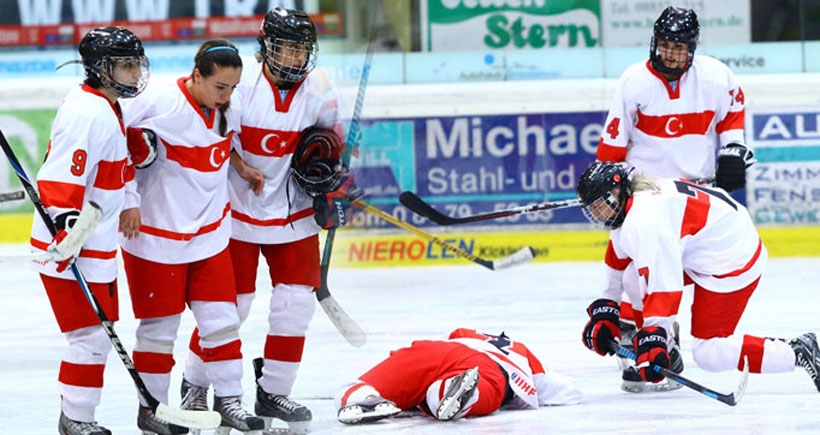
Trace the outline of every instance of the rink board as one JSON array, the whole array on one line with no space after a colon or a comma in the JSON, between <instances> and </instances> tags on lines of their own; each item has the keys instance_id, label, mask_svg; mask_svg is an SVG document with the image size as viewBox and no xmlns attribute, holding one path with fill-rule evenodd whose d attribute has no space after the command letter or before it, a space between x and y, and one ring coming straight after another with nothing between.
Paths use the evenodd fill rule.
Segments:
<instances>
[{"instance_id":1,"label":"rink board","mask_svg":"<svg viewBox=\"0 0 820 435\"><path fill-rule=\"evenodd\" d=\"M466 253L483 259L492 260L504 257L526 246L532 247L536 253L535 262L566 261L589 261L602 260L607 245L608 233L603 231L562 230L499 232L453 232L433 227L424 229L431 236ZM373 235L364 230L349 230L343 229L337 232L333 253L333 267L352 267L419 266L449 264L471 264L469 260L442 247L437 243L399 230ZM793 257L820 256L820 226L803 227L761 227L759 231L771 257ZM31 214L0 214L0 243L25 243L30 236ZM320 240L324 241L324 234L320 234Z\"/></svg>"}]
</instances>

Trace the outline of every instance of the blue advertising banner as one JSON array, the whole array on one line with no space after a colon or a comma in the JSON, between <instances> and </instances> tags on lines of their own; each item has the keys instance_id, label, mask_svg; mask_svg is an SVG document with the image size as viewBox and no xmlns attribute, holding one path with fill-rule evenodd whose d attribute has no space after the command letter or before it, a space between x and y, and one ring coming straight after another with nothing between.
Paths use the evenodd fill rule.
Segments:
<instances>
[{"instance_id":1,"label":"blue advertising banner","mask_svg":"<svg viewBox=\"0 0 820 435\"><path fill-rule=\"evenodd\" d=\"M447 215L459 217L549 201L573 198L578 176L593 161L605 116L605 112L582 112L578 113L550 113L393 119L373 119L363 122L363 137L358 157L353 163L358 182L368 195L368 201L398 218L416 225L429 224L397 203L398 195L405 190L413 191ZM586 222L577 207L515 216L479 224L557 224ZM375 226L378 222L367 222L360 216L353 220L354 226Z\"/></svg>"},{"instance_id":2,"label":"blue advertising banner","mask_svg":"<svg viewBox=\"0 0 820 435\"><path fill-rule=\"evenodd\" d=\"M758 163L749 168L747 186L748 207L757 224L780 225L815 225L820 223L820 112L814 109L798 110L793 109L786 111L753 111L749 116L748 132L751 132L750 144L754 147Z\"/></svg>"}]
</instances>

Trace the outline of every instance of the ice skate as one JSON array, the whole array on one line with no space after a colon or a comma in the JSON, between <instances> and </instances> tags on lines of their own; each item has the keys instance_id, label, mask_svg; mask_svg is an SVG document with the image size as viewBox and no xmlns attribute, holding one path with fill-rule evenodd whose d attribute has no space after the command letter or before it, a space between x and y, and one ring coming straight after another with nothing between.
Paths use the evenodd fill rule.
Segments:
<instances>
[{"instance_id":1,"label":"ice skate","mask_svg":"<svg viewBox=\"0 0 820 435\"><path fill-rule=\"evenodd\" d=\"M185 410L208 411L209 409L207 400L208 388L195 385L183 378L180 389L181 403L180 408ZM193 435L200 435L201 431L198 429L190 429L190 433Z\"/></svg>"},{"instance_id":2,"label":"ice skate","mask_svg":"<svg viewBox=\"0 0 820 435\"><path fill-rule=\"evenodd\" d=\"M820 348L817 341L815 333L809 332L791 340L789 343L795 353L796 359L795 365L804 368L811 377L816 387L820 392Z\"/></svg>"},{"instance_id":3,"label":"ice skate","mask_svg":"<svg viewBox=\"0 0 820 435\"><path fill-rule=\"evenodd\" d=\"M61 412L58 425L58 430L60 435L112 435L111 431L97 424L97 422L81 422L69 419Z\"/></svg>"},{"instance_id":4,"label":"ice skate","mask_svg":"<svg viewBox=\"0 0 820 435\"><path fill-rule=\"evenodd\" d=\"M478 366L466 371L452 379L444 394L438 407L435 412L435 415L438 420L447 421L455 419L469 399L475 392L478 384L479 378Z\"/></svg>"},{"instance_id":5,"label":"ice skate","mask_svg":"<svg viewBox=\"0 0 820 435\"><path fill-rule=\"evenodd\" d=\"M255 375L257 381L257 389L256 400L254 410L257 416L262 417L265 422L266 435L269 431L274 418L287 422L291 434L306 434L310 432L310 422L312 419L312 413L307 407L289 399L286 395L280 395L270 394L266 392L258 385L258 381L262 375L263 358L257 358L253 360Z\"/></svg>"},{"instance_id":6,"label":"ice skate","mask_svg":"<svg viewBox=\"0 0 820 435\"><path fill-rule=\"evenodd\" d=\"M626 392L634 393L653 392L662 392L673 391L681 388L684 386L667 378L658 383L645 382L641 376L634 363L622 371L622 380L621 389ZM671 364L670 370L676 373L682 373L684 366L678 343L676 338L675 345L670 352ZM634 353L634 348L631 349Z\"/></svg>"},{"instance_id":7,"label":"ice skate","mask_svg":"<svg viewBox=\"0 0 820 435\"><path fill-rule=\"evenodd\" d=\"M376 395L369 395L362 401L357 403L353 403L343 407L339 410L337 415L340 422L347 424L354 424L371 422L395 416L395 415L402 411L393 402Z\"/></svg>"},{"instance_id":8,"label":"ice skate","mask_svg":"<svg viewBox=\"0 0 820 435\"><path fill-rule=\"evenodd\" d=\"M208 394L208 388L195 385L183 378L180 389L181 403L180 408L186 410L209 411L207 396Z\"/></svg>"},{"instance_id":9,"label":"ice skate","mask_svg":"<svg viewBox=\"0 0 820 435\"><path fill-rule=\"evenodd\" d=\"M222 421L220 427L215 431L215 435L229 435L232 429L233 429L248 435L260 435L265 426L264 420L249 413L242 407L241 398L238 396L230 397L214 397L214 411L218 412L222 417Z\"/></svg>"},{"instance_id":10,"label":"ice skate","mask_svg":"<svg viewBox=\"0 0 820 435\"><path fill-rule=\"evenodd\" d=\"M142 430L142 435L176 435L185 434L189 433L188 428L172 424L169 423L156 417L151 409L140 405L139 409L137 422L138 428Z\"/></svg>"}]
</instances>

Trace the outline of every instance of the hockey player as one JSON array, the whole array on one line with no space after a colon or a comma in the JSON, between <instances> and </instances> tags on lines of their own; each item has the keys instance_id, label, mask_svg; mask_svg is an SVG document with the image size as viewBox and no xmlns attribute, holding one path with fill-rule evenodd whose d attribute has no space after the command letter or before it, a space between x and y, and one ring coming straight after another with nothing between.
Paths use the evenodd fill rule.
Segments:
<instances>
[{"instance_id":1,"label":"hockey player","mask_svg":"<svg viewBox=\"0 0 820 435\"><path fill-rule=\"evenodd\" d=\"M712 182L728 191L745 187L745 169L755 162L753 153L744 143L744 109L745 97L731 70L723 63L709 56L695 54L699 36L699 25L696 13L692 10L668 6L654 23L649 60L633 64L620 77L597 151L598 161L623 162L627 168L634 168L650 176L680 178ZM621 308L624 345L628 346L635 329L635 319L640 316L641 302L624 298ZM639 392L647 387L641 382L630 362L622 359L624 391ZM627 263L607 263L611 267L622 268L631 267ZM676 384L664 384L654 389L675 388ZM677 368L683 369L681 360Z\"/></svg>"},{"instance_id":2,"label":"hockey player","mask_svg":"<svg viewBox=\"0 0 820 435\"><path fill-rule=\"evenodd\" d=\"M292 432L303 433L309 430L312 414L309 408L289 399L301 361L306 332L315 309L315 288L320 286L319 230L344 225L345 197L353 185L352 175L338 167L342 129L338 95L324 76L313 70L317 52L316 30L309 16L301 11L275 8L266 13L258 37L260 49L255 60L247 59L238 91L242 113L240 132L235 140L229 176L232 233L230 247L236 279L237 299L241 320L247 318L254 295L260 254L266 260L272 288L269 304L268 326L263 357L254 362L257 376L256 414L266 418L268 426L274 417L287 422ZM336 158L335 162L325 165L330 182L308 195L302 184L292 182L291 167L300 163L314 161L314 152L321 158ZM200 401L206 400L207 386L201 372L201 357L193 347L186 364L183 388ZM303 133L318 127L329 133L319 137ZM315 138L331 148L309 142ZM306 154L297 156L297 147Z\"/></svg>"},{"instance_id":3,"label":"hockey player","mask_svg":"<svg viewBox=\"0 0 820 435\"><path fill-rule=\"evenodd\" d=\"M447 340L414 340L410 346L392 351L389 357L372 368L353 382L343 386L336 395L335 402L339 421L348 424L364 423L391 417L403 410L418 409L427 416L442 421L452 421L463 417L488 415L500 409L531 409L541 406L574 404L582 402L582 394L573 380L553 371L546 370L536 356L522 343L513 341L503 333L496 335L481 333L472 329L460 328L451 332Z\"/></svg>"},{"instance_id":4,"label":"hockey player","mask_svg":"<svg viewBox=\"0 0 820 435\"><path fill-rule=\"evenodd\" d=\"M126 134L118 98L131 98L142 92L149 78L149 65L140 39L127 29L119 27L98 27L86 32L78 47L81 61L85 71L84 84L69 93L58 110L52 126L47 155L37 175L37 184L40 198L59 230L54 238L39 215L35 213L31 236L32 250L46 251L53 238L56 242L64 237L86 202L93 200L102 207L103 216L76 260L102 310L112 322L119 319L117 283L116 237L119 215L124 203L126 183L133 181L133 168L129 166ZM58 263L35 263L34 268L39 272L58 324L68 344L61 363L58 378L58 390L62 398L58 429L60 435L104 435L112 433L94 421L96 407L100 402L103 383L103 373L112 344L74 276L67 268L74 259Z\"/></svg>"},{"instance_id":5,"label":"hockey player","mask_svg":"<svg viewBox=\"0 0 820 435\"><path fill-rule=\"evenodd\" d=\"M182 312L189 306L197 322L198 340L193 344L204 361L201 376L214 386L214 410L222 414L222 427L242 432L261 430L265 422L242 409L242 357L233 267L228 249L230 232L227 178L231 141L238 126L238 115L232 104L232 94L240 79L243 63L235 46L226 40L215 39L204 42L194 58L195 66L191 74L165 86L152 87L124 108L125 121L138 133L133 135L135 142L144 143L144 138L156 137L156 160L136 172L137 195L132 196L123 217L123 225L140 229L136 235L122 237L121 242L134 313L139 322L133 360L151 393L161 401L167 403L171 369L174 365L173 348ZM141 402L137 424L144 434L162 435L188 433L187 429L160 420Z\"/></svg>"},{"instance_id":6,"label":"hockey player","mask_svg":"<svg viewBox=\"0 0 820 435\"><path fill-rule=\"evenodd\" d=\"M809 374L820 392L820 352L814 332L788 340L736 334L736 326L760 280L768 256L746 208L735 201L721 188L703 186L683 179L653 179L639 173L632 177L620 164L596 161L581 176L576 190L585 214L590 221L611 229L606 262L633 261L635 277L626 281L635 284L624 288L624 271L608 267L609 284L601 298L591 303L587 311L590 317L582 335L583 342L590 349L602 355L616 353L609 343L620 338L618 301L624 291L633 300L643 301L642 318L638 319L638 330L631 342L636 350L638 373L646 382L659 382L665 378L650 368L653 364L672 369L673 342L671 328L677 316L684 285L693 284L694 292L691 315L692 354L698 366L709 371L742 370L745 364L751 373L776 373L793 371L796 366L802 366Z\"/></svg>"}]
</instances>

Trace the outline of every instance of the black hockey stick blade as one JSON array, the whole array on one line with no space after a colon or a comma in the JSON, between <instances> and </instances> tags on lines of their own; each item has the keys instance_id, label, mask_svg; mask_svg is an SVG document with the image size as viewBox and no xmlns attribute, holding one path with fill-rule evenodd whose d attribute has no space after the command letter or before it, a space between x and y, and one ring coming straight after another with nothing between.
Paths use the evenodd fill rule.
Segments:
<instances>
[{"instance_id":1,"label":"black hockey stick blade","mask_svg":"<svg viewBox=\"0 0 820 435\"><path fill-rule=\"evenodd\" d=\"M581 205L579 199L572 199L560 201L556 201L517 207L487 213L461 217L451 217L445 215L431 206L414 193L410 191L405 191L400 195L399 199L401 203L415 213L430 220L430 221L443 226L463 224L501 218L518 214L529 213L546 210L577 206Z\"/></svg>"},{"instance_id":2,"label":"black hockey stick blade","mask_svg":"<svg viewBox=\"0 0 820 435\"><path fill-rule=\"evenodd\" d=\"M721 393L699 384L681 375L661 366L652 365L653 370L671 380L713 399L730 406L736 406L744 394L747 386L749 373L748 364L748 359L744 357L744 368L737 388L730 394ZM637 357L635 353L621 346L615 341L611 341L610 345L613 350L620 355L635 361Z\"/></svg>"}]
</instances>

